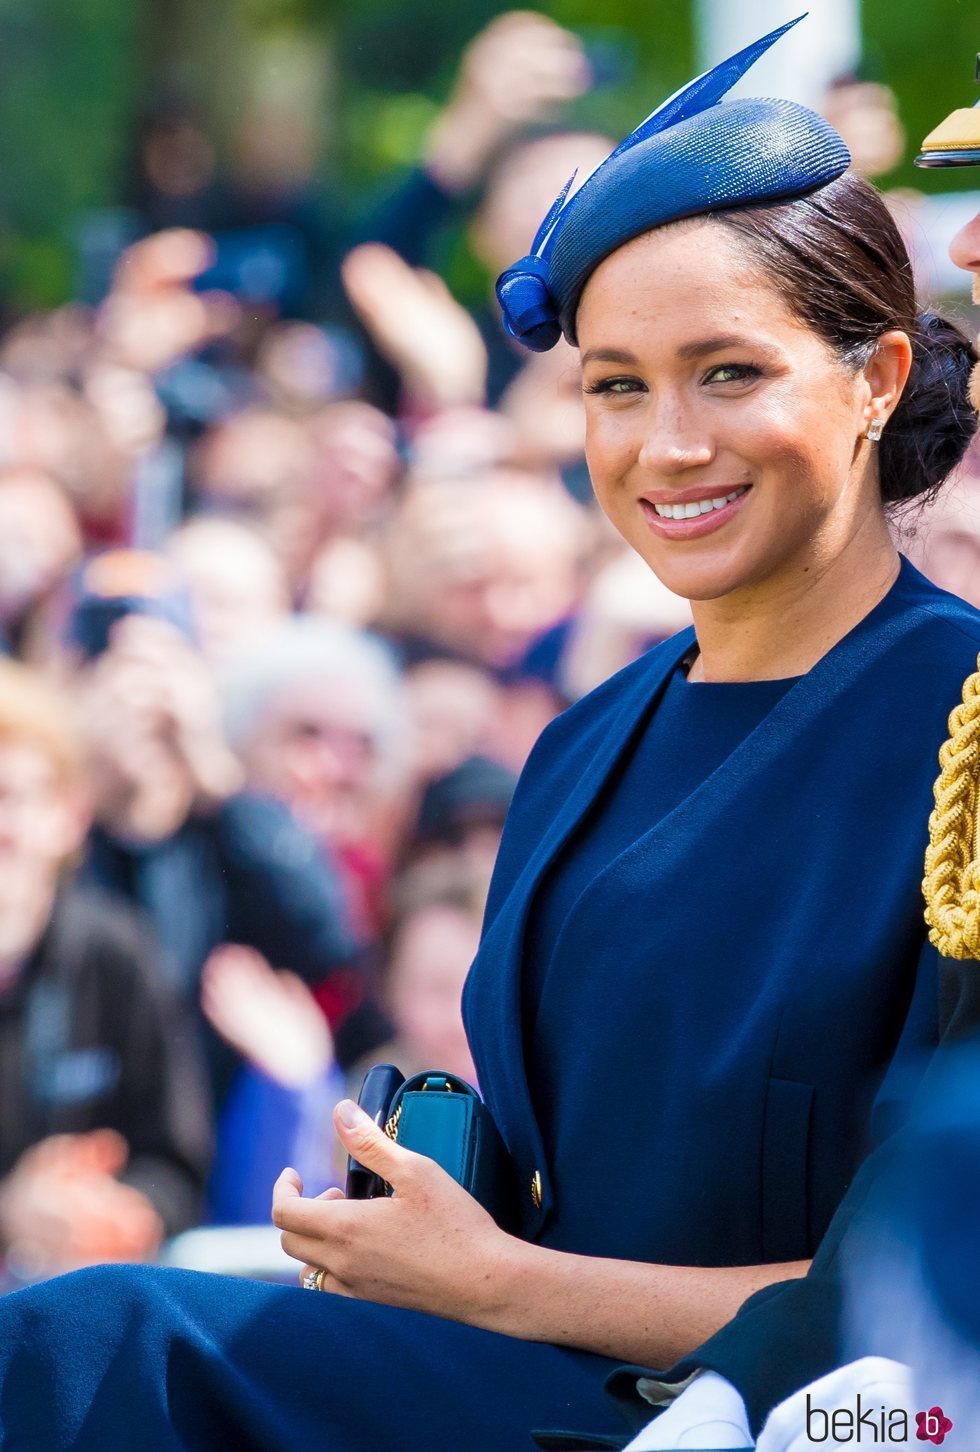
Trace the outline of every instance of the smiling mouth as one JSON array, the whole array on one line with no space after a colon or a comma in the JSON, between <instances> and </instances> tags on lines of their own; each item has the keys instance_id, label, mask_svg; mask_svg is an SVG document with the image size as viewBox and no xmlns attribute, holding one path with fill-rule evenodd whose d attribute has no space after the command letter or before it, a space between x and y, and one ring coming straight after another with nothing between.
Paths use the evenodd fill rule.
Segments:
<instances>
[{"instance_id":1,"label":"smiling mouth","mask_svg":"<svg viewBox=\"0 0 980 1452\"><path fill-rule=\"evenodd\" d=\"M721 510L747 492L750 486L746 484L724 495L712 496L683 503L653 503L652 507L658 516L665 519L693 519L712 512Z\"/></svg>"}]
</instances>

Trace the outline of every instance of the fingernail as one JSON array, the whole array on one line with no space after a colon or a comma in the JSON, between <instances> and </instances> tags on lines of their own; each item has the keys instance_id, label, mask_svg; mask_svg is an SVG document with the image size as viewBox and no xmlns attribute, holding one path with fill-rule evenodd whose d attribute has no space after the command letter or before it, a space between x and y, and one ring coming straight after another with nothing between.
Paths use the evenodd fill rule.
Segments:
<instances>
[{"instance_id":1,"label":"fingernail","mask_svg":"<svg viewBox=\"0 0 980 1452\"><path fill-rule=\"evenodd\" d=\"M337 1106L337 1115L341 1122L348 1128L353 1129L361 1126L368 1117L359 1107L356 1103L349 1099L343 1099Z\"/></svg>"}]
</instances>

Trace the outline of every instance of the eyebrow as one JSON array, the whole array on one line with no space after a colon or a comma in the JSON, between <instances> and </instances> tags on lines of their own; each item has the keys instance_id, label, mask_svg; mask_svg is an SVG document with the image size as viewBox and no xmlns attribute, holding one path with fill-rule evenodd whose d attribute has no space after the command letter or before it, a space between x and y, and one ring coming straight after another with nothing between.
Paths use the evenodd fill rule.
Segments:
<instances>
[{"instance_id":1,"label":"eyebrow","mask_svg":"<svg viewBox=\"0 0 980 1452\"><path fill-rule=\"evenodd\" d=\"M678 357L685 360L696 359L732 347L754 347L759 346L756 342L738 334L729 334L716 336L684 345L677 350Z\"/></svg>"},{"instance_id":2,"label":"eyebrow","mask_svg":"<svg viewBox=\"0 0 980 1452\"><path fill-rule=\"evenodd\" d=\"M751 347L758 348L758 342L736 334L729 334L712 337L685 344L677 350L677 356L683 360L693 360L732 347ZM590 362L605 362L626 365L636 365L640 360L630 351L608 347L596 347L588 350L581 356L581 363L583 367Z\"/></svg>"},{"instance_id":3,"label":"eyebrow","mask_svg":"<svg viewBox=\"0 0 980 1452\"><path fill-rule=\"evenodd\" d=\"M590 348L581 357L580 362L583 367L590 361L596 361L625 364L635 364L639 361L634 354L628 351L614 348Z\"/></svg>"}]
</instances>

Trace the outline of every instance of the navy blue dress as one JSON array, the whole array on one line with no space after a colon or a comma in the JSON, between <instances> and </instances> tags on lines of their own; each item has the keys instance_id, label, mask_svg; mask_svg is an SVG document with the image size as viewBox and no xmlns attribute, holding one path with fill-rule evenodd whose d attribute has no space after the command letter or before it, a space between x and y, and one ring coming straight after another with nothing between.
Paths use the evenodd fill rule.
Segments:
<instances>
[{"instance_id":1,"label":"navy blue dress","mask_svg":"<svg viewBox=\"0 0 980 1452\"><path fill-rule=\"evenodd\" d=\"M925 940L920 883L937 753L950 711L980 651L980 614L931 586L905 562L891 592L811 672L795 681L739 686L694 686L677 669L694 644L690 630L656 648L565 712L543 732L521 777L497 860L481 945L464 992L464 1014L481 1082L518 1171L523 1236L558 1249L661 1263L729 1266L808 1257L835 1235L830 1225L864 1157L894 1129L910 1087L906 1067L933 1050L957 1015L955 986ZM624 1422L602 1391L613 1360L488 1333L425 1314L301 1291L165 1270L121 1268L80 1272L0 1302L0 1418L5 1448L274 1448L529 1451L535 1427L625 1435ZM685 1362L745 1373L753 1410L807 1381L829 1348L786 1335L777 1286ZM788 1283L795 1318L807 1325L809 1292L821 1300L824 1285ZM739 1349L765 1335L770 1311L780 1341L740 1361Z\"/></svg>"}]
</instances>

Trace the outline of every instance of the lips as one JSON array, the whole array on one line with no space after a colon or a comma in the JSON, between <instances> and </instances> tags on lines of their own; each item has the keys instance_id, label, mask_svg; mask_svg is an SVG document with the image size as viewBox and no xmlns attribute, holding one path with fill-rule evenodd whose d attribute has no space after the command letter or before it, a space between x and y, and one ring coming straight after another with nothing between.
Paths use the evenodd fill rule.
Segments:
<instances>
[{"instance_id":1,"label":"lips","mask_svg":"<svg viewBox=\"0 0 980 1452\"><path fill-rule=\"evenodd\" d=\"M724 493L706 495L702 492L686 491L686 496L673 497L662 495L654 499L643 497L638 501L645 520L652 532L664 538L676 540L698 538L724 526L744 507L751 485L743 485Z\"/></svg>"},{"instance_id":2,"label":"lips","mask_svg":"<svg viewBox=\"0 0 980 1452\"><path fill-rule=\"evenodd\" d=\"M685 502L681 501L675 502L650 501L659 516L663 518L694 518L713 511L721 511L727 503L731 503L748 489L749 485L743 485L727 493L708 497L696 498Z\"/></svg>"}]
</instances>

